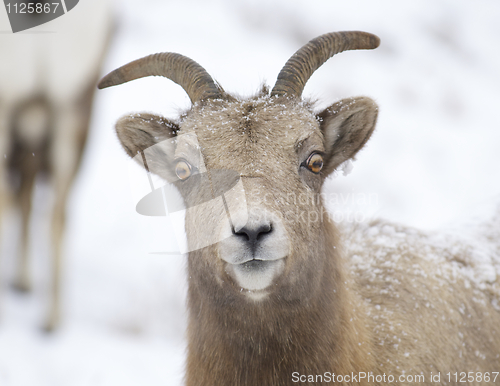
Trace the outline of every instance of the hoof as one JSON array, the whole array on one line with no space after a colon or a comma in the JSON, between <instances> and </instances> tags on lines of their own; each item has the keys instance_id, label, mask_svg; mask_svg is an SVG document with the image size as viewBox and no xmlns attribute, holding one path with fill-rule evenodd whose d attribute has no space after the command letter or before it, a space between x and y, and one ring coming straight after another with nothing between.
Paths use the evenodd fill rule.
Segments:
<instances>
[{"instance_id":1,"label":"hoof","mask_svg":"<svg viewBox=\"0 0 500 386\"><path fill-rule=\"evenodd\" d=\"M22 281L16 281L11 284L11 288L15 291L19 293L27 293L31 292L31 285L26 282Z\"/></svg>"},{"instance_id":2,"label":"hoof","mask_svg":"<svg viewBox=\"0 0 500 386\"><path fill-rule=\"evenodd\" d=\"M52 323L48 322L44 324L41 329L43 333L47 334L51 334L55 332L57 329L57 327L55 323Z\"/></svg>"},{"instance_id":3,"label":"hoof","mask_svg":"<svg viewBox=\"0 0 500 386\"><path fill-rule=\"evenodd\" d=\"M59 329L60 325L60 319L57 313L53 313L51 312L46 318L42 327L42 331L47 334L51 334L56 332Z\"/></svg>"}]
</instances>

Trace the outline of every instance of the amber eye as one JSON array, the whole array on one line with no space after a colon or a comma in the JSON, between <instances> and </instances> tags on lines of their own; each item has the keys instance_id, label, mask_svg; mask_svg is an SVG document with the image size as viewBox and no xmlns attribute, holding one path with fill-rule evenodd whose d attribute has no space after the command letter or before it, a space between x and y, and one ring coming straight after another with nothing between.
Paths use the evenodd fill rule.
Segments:
<instances>
[{"instance_id":1,"label":"amber eye","mask_svg":"<svg viewBox=\"0 0 500 386\"><path fill-rule=\"evenodd\" d=\"M306 162L306 167L312 172L316 174L317 174L322 170L323 164L323 157L318 153L312 153L309 157Z\"/></svg>"},{"instance_id":2,"label":"amber eye","mask_svg":"<svg viewBox=\"0 0 500 386\"><path fill-rule=\"evenodd\" d=\"M175 168L175 172L177 176L180 180L185 180L191 176L191 165L187 162L183 160L179 160L181 161L178 161Z\"/></svg>"}]
</instances>

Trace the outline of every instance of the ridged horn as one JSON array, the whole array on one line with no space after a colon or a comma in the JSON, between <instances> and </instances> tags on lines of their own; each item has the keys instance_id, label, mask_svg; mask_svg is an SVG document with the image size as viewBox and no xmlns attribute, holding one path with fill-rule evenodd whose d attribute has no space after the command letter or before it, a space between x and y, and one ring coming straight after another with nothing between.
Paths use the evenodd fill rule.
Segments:
<instances>
[{"instance_id":1,"label":"ridged horn","mask_svg":"<svg viewBox=\"0 0 500 386\"><path fill-rule=\"evenodd\" d=\"M346 31L340 32L328 33L315 38L298 50L287 62L280 72L276 83L271 93L272 96L281 96L300 97L307 82L313 73L330 58L336 54L348 50L371 49L377 48L380 43L380 39L375 35L369 33L358 31Z\"/></svg>"},{"instance_id":2,"label":"ridged horn","mask_svg":"<svg viewBox=\"0 0 500 386\"><path fill-rule=\"evenodd\" d=\"M222 97L221 91L217 86L212 78L203 67L191 59L182 55L175 53L157 53L131 62L113 71L101 79L98 85L99 89L117 85L148 76L162 76L168 78L182 87L187 93L193 104L198 101L206 99L216 99Z\"/></svg>"}]
</instances>

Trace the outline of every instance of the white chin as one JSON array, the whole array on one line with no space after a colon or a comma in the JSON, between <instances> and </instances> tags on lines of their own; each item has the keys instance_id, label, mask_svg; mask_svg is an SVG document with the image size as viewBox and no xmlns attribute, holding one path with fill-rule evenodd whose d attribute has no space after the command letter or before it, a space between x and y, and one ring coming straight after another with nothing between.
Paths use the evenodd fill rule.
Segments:
<instances>
[{"instance_id":1,"label":"white chin","mask_svg":"<svg viewBox=\"0 0 500 386\"><path fill-rule=\"evenodd\" d=\"M227 264L226 270L228 274L232 276L241 287L247 290L254 291L263 290L270 286L274 278L281 274L284 269L284 259L279 259L277 260L253 260L240 264Z\"/></svg>"}]
</instances>

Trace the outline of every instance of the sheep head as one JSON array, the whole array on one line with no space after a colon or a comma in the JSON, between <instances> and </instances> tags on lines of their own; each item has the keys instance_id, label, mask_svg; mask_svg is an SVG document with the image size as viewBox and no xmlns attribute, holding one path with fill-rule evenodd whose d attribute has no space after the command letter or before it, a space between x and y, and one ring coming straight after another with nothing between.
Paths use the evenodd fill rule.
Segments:
<instances>
[{"instance_id":1,"label":"sheep head","mask_svg":"<svg viewBox=\"0 0 500 386\"><path fill-rule=\"evenodd\" d=\"M347 50L376 48L380 42L376 36L361 32L339 32L319 36L297 51L284 66L272 91L265 90L252 98L241 100L228 94L194 61L178 54L168 53L152 55L128 64L107 75L98 86L103 88L151 75L166 76L183 87L193 103L191 109L176 122L154 115L144 113L124 116L116 125L118 136L126 152L150 170L178 188L186 206L186 231L190 251L190 274L202 282L210 281L214 286L225 287L235 296L248 296L254 300L263 299L272 294L291 299L304 299L304 286L311 296L319 289L319 282L312 279L325 263L332 231L331 225L325 226L325 211L319 196L324 179L346 160L353 158L371 136L375 126L378 108L374 101L366 97L349 98L337 102L318 114L314 113L312 106L301 97L304 86L314 71L334 54Z\"/></svg>"}]
</instances>

